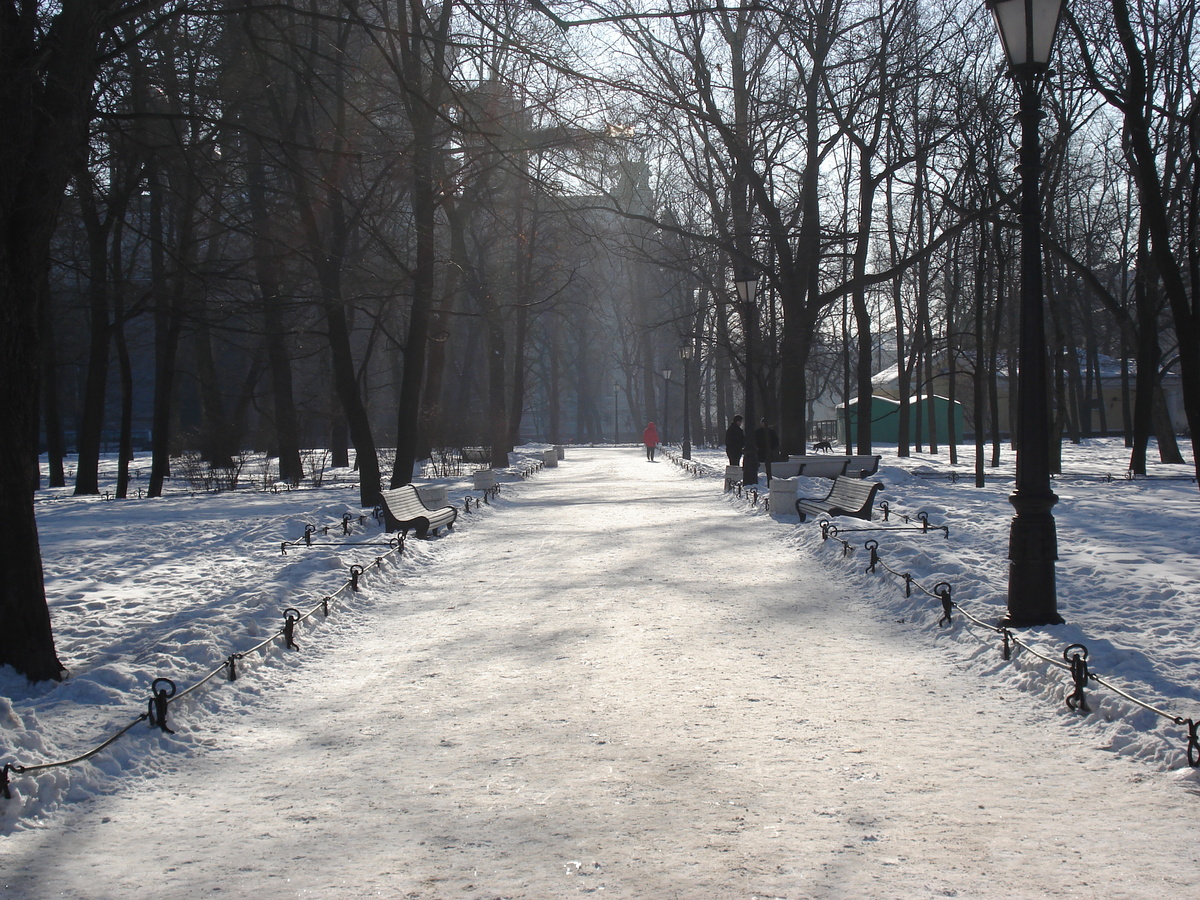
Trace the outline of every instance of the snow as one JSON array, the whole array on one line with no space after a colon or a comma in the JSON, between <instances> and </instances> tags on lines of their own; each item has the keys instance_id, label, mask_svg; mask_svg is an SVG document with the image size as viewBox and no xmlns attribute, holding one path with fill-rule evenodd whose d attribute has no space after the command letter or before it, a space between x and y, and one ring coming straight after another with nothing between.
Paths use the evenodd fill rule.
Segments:
<instances>
[{"instance_id":1,"label":"snow","mask_svg":"<svg viewBox=\"0 0 1200 900\"><path fill-rule=\"evenodd\" d=\"M1086 644L1090 670L1162 716L1092 682L1085 691L1091 714L1068 710L1069 673L1025 650L1006 662L992 624L1004 612L1012 465L993 470L981 489L965 465L951 482L945 455L885 456L878 475L893 516L923 512L949 536L839 518L830 540L817 525L722 492L723 454L697 450L707 474L695 478L668 462L647 463L639 448L568 447L565 461L524 481L507 472L499 498L461 517L455 531L393 552L375 521L361 522L352 472L295 490L194 494L181 485L161 500L74 498L67 489L39 491L38 514L56 641L71 678L59 685L32 685L0 668L0 765L30 767L83 755L145 713L155 678L172 678L181 692L218 673L168 706L169 734L142 722L82 763L10 775L12 799L0 799L0 897L235 897L557 897L596 892L621 897L1162 897L1200 888L1200 771L1187 765L1187 719L1200 719L1200 582L1191 467L1153 464L1151 480L1125 480L1126 451L1117 440L1064 448L1064 475L1056 479L1059 609L1067 625L1019 630L1020 639L1055 661L1069 644ZM869 538L886 564L928 590L945 581L959 606L944 627L940 601L884 572L867 573ZM291 651L276 637L288 607L304 614ZM441 479L456 506L475 493L465 477ZM288 547L309 523L331 528L310 546ZM265 641L267 648L237 661L238 680L225 678L227 658ZM801 496L822 494L828 482L801 479ZM347 587L352 565L365 568L358 593ZM544 448L525 448L514 472ZM349 511L354 534L339 534Z\"/></svg>"}]
</instances>

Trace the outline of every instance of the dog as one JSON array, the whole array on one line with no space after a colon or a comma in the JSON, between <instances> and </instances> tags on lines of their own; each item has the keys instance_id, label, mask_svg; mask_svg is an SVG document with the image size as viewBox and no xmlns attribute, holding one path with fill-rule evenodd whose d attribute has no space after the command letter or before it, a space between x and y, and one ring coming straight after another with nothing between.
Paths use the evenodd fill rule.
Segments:
<instances>
[{"instance_id":1,"label":"dog","mask_svg":"<svg viewBox=\"0 0 1200 900\"><path fill-rule=\"evenodd\" d=\"M832 443L828 440L822 440L813 444L813 452L832 452Z\"/></svg>"}]
</instances>

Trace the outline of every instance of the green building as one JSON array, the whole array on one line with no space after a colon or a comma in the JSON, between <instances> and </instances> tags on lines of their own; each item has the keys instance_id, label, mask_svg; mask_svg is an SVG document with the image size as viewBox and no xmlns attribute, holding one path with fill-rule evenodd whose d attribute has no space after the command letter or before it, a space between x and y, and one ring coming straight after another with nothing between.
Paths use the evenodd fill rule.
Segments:
<instances>
[{"instance_id":1,"label":"green building","mask_svg":"<svg viewBox=\"0 0 1200 900\"><path fill-rule=\"evenodd\" d=\"M936 428L935 443L946 444L950 441L949 424L953 422L955 441L962 442L964 435L963 405L955 400L954 404L947 398L935 394L932 398L915 397L910 401L909 412L910 428L915 429L917 420L916 404L921 402L921 432L920 439L923 443L929 439L929 411L931 398ZM898 443L900 412L900 402L889 398L876 395L872 397L872 443ZM838 438L845 447L847 423L852 436L857 433L858 398L841 408L838 426ZM914 440L918 437L914 432L910 438Z\"/></svg>"}]
</instances>

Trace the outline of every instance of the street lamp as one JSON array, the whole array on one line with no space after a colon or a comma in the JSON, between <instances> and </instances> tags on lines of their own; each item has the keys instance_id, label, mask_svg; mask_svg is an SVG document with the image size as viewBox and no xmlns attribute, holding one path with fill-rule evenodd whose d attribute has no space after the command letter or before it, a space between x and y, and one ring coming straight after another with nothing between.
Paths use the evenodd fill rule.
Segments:
<instances>
[{"instance_id":1,"label":"street lamp","mask_svg":"<svg viewBox=\"0 0 1200 900\"><path fill-rule=\"evenodd\" d=\"M1012 76L1021 94L1018 117L1021 127L1020 174L1021 278L1017 419L1016 486L1009 500L1015 511L1010 530L1008 608L1000 624L1014 627L1059 624L1065 620L1057 613L1054 563L1057 558L1057 534L1052 509L1058 499L1050 487L1050 438L1046 360L1039 177L1042 168L1038 129L1041 91L1049 71L1049 62L1064 0L987 0L987 6L993 14Z\"/></svg>"},{"instance_id":2,"label":"street lamp","mask_svg":"<svg viewBox=\"0 0 1200 900\"><path fill-rule=\"evenodd\" d=\"M670 381L672 374L672 369L668 367L660 370L665 382L664 391L664 412L662 426L662 435L661 442L667 445L667 430L669 418L669 391Z\"/></svg>"},{"instance_id":3,"label":"street lamp","mask_svg":"<svg viewBox=\"0 0 1200 900\"><path fill-rule=\"evenodd\" d=\"M743 485L758 485L758 462L755 442L750 431L756 421L754 403L754 364L753 341L756 325L756 302L757 276L750 271L748 267L743 267L742 273L734 282L738 297L742 307L742 319L745 331L746 376L745 385L745 409L744 413L747 436L743 458Z\"/></svg>"},{"instance_id":4,"label":"street lamp","mask_svg":"<svg viewBox=\"0 0 1200 900\"><path fill-rule=\"evenodd\" d=\"M682 459L691 460L690 421L689 409L690 399L690 389L689 385L690 363L693 356L693 348L691 342L680 345L679 356L683 364L684 380L683 424Z\"/></svg>"}]
</instances>

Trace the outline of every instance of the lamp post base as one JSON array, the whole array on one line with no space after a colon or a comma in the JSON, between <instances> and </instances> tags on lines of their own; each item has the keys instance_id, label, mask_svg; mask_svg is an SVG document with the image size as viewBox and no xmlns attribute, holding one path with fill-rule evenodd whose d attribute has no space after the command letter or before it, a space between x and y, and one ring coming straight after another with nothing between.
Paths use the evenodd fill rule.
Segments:
<instances>
[{"instance_id":1,"label":"lamp post base","mask_svg":"<svg viewBox=\"0 0 1200 900\"><path fill-rule=\"evenodd\" d=\"M1055 520L1050 511L1058 498L1052 493L1031 497L1018 492L1009 498L1017 512L1011 523L1009 559L1008 611L999 624L1006 627L1026 627L1063 624L1065 620L1057 612L1055 566L1057 555L1057 538Z\"/></svg>"}]
</instances>

